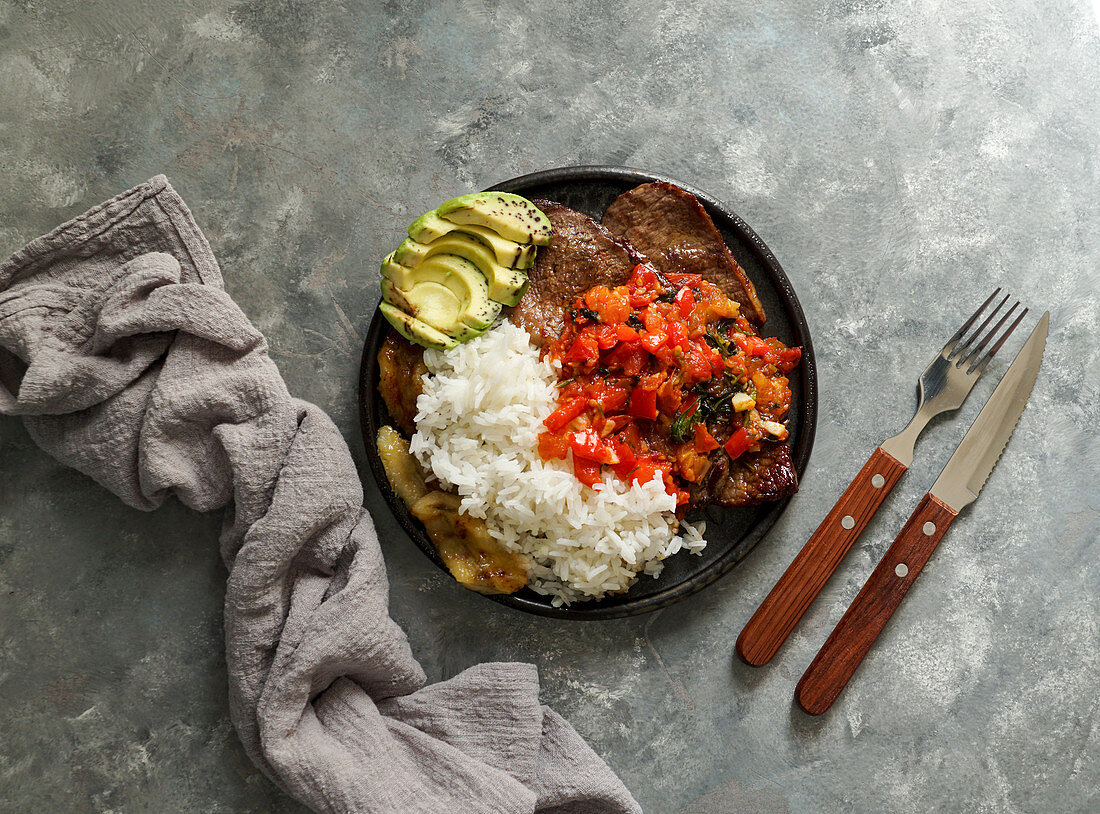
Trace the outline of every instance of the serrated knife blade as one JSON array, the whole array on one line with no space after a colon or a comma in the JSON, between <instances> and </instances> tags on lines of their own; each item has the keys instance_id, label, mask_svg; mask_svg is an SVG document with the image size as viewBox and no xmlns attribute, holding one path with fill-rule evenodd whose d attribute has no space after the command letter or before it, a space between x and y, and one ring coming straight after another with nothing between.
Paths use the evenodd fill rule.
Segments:
<instances>
[{"instance_id":1,"label":"serrated knife blade","mask_svg":"<svg viewBox=\"0 0 1100 814\"><path fill-rule=\"evenodd\" d=\"M1045 312L983 408L930 489L930 493L958 513L964 507L975 500L993 470L1016 426L1033 388L1043 356L1049 327L1049 312Z\"/></svg>"}]
</instances>

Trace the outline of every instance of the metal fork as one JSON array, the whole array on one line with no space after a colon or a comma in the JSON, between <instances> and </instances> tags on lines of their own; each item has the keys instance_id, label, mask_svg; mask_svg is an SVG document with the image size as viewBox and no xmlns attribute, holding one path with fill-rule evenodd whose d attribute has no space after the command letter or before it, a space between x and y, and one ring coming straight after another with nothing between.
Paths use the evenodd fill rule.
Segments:
<instances>
[{"instance_id":1,"label":"metal fork","mask_svg":"<svg viewBox=\"0 0 1100 814\"><path fill-rule=\"evenodd\" d=\"M1001 292L999 287L947 342L919 378L919 403L913 418L900 433L886 440L877 448L768 595L739 636L736 649L740 657L752 666L760 666L771 660L913 460L915 441L933 416L959 408L992 359L1027 313L1026 308L1002 331L1020 304L1016 301L993 326L989 327L1011 297L1005 295L974 331L970 330Z\"/></svg>"},{"instance_id":2,"label":"metal fork","mask_svg":"<svg viewBox=\"0 0 1100 814\"><path fill-rule=\"evenodd\" d=\"M912 463L916 440L932 417L959 408L991 360L1027 313L1027 307L1022 311L989 350L982 355L985 348L1021 304L1017 301L1001 317L994 327L986 333L986 329L1010 297L1006 295L973 333L964 341L964 337L983 312L1002 291L999 287L948 341L919 379L919 403L915 414L907 426L898 434L885 441L878 447L906 467Z\"/></svg>"}]
</instances>

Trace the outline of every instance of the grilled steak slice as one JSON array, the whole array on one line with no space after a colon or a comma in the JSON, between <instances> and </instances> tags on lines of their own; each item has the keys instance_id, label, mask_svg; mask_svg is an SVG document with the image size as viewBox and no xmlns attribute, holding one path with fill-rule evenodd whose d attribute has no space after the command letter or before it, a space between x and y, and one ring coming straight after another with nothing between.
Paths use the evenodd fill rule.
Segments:
<instances>
[{"instance_id":1,"label":"grilled steak slice","mask_svg":"<svg viewBox=\"0 0 1100 814\"><path fill-rule=\"evenodd\" d=\"M414 419L417 412L416 401L422 390L422 375L428 372L423 360L423 348L408 341L391 328L378 353L379 373L379 390L389 413L404 433L409 437L416 431Z\"/></svg>"},{"instance_id":2,"label":"grilled steak slice","mask_svg":"<svg viewBox=\"0 0 1100 814\"><path fill-rule=\"evenodd\" d=\"M740 303L743 316L760 326L765 323L766 315L752 283L734 258L706 210L693 195L671 184L656 182L641 185L620 195L606 210L602 222L607 229L626 240L665 273L695 273L716 284L731 298Z\"/></svg>"},{"instance_id":3,"label":"grilled steak slice","mask_svg":"<svg viewBox=\"0 0 1100 814\"><path fill-rule=\"evenodd\" d=\"M534 203L549 217L553 230L550 243L538 250L535 262L529 272L529 288L511 314L510 319L529 333L535 346L543 347L558 337L564 327L565 314L577 296L594 285L601 284L610 287L623 284L628 280L635 265L646 261L630 245L613 235L592 218L556 202L537 199Z\"/></svg>"},{"instance_id":4,"label":"grilled steak slice","mask_svg":"<svg viewBox=\"0 0 1100 814\"><path fill-rule=\"evenodd\" d=\"M751 506L783 499L797 492L797 474L792 462L789 445L778 442L769 442L758 452L745 454L733 462L720 449L711 455L711 464L702 483L691 485L689 505L694 508L712 504L727 506Z\"/></svg>"}]
</instances>

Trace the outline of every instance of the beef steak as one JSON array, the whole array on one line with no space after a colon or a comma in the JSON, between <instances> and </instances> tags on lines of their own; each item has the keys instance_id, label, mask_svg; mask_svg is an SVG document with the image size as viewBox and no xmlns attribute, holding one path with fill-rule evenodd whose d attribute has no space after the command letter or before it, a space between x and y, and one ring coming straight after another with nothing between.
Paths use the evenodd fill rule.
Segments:
<instances>
[{"instance_id":1,"label":"beef steak","mask_svg":"<svg viewBox=\"0 0 1100 814\"><path fill-rule=\"evenodd\" d=\"M733 462L720 449L711 455L711 465L705 474L703 482L691 485L689 489L691 507L699 507L711 504L727 506L751 506L779 500L788 497L797 491L797 473L793 465L789 447L785 443L767 442L759 452L745 454Z\"/></svg>"},{"instance_id":2,"label":"beef steak","mask_svg":"<svg viewBox=\"0 0 1100 814\"><path fill-rule=\"evenodd\" d=\"M695 273L717 285L730 297L740 304L743 316L760 326L767 320L764 309L749 278L734 258L706 210L693 195L674 185L662 182L654 182L638 186L620 195L606 210L602 222L607 229L630 243L664 273Z\"/></svg>"},{"instance_id":3,"label":"beef steak","mask_svg":"<svg viewBox=\"0 0 1100 814\"><path fill-rule=\"evenodd\" d=\"M553 229L550 244L540 248L529 274L530 286L509 318L527 331L535 345L541 348L559 337L565 324L565 315L577 296L592 286L600 284L610 287L623 284L628 280L635 265L646 261L631 245L613 235L596 221L584 214L558 203L545 200L533 201L549 218Z\"/></svg>"}]
</instances>

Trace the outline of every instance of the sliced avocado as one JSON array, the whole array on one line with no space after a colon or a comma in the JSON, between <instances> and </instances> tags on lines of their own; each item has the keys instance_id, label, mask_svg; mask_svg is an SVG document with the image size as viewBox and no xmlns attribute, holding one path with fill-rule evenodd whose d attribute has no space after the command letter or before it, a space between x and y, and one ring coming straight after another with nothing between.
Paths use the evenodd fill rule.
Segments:
<instances>
[{"instance_id":1,"label":"sliced avocado","mask_svg":"<svg viewBox=\"0 0 1100 814\"><path fill-rule=\"evenodd\" d=\"M504 238L518 242L545 245L549 243L552 229L546 215L527 199L512 193L492 191L468 194L447 201L436 209L438 216L453 223L477 225L492 229Z\"/></svg>"},{"instance_id":2,"label":"sliced avocado","mask_svg":"<svg viewBox=\"0 0 1100 814\"><path fill-rule=\"evenodd\" d=\"M465 258L451 254L442 254L427 258L413 271L422 275L428 274L427 280L438 282L456 291L461 290L466 296L462 320L471 327L488 329L500 314L502 305L489 297L489 282L476 265Z\"/></svg>"},{"instance_id":3,"label":"sliced avocado","mask_svg":"<svg viewBox=\"0 0 1100 814\"><path fill-rule=\"evenodd\" d=\"M524 269L529 268L534 262L537 246L528 242L521 243L503 238L494 231L483 226L453 223L438 216L434 210L421 216L410 225L408 232L411 239L421 245L426 245L448 234L458 232L474 237L493 251L499 264L509 268ZM400 262L408 262L405 258Z\"/></svg>"},{"instance_id":4,"label":"sliced avocado","mask_svg":"<svg viewBox=\"0 0 1100 814\"><path fill-rule=\"evenodd\" d=\"M403 336L411 342L427 347L444 350L454 347L458 344L457 340L440 332L384 300L379 305L379 309L390 324Z\"/></svg>"},{"instance_id":5,"label":"sliced avocado","mask_svg":"<svg viewBox=\"0 0 1100 814\"><path fill-rule=\"evenodd\" d=\"M518 269L527 269L533 265L538 247L533 243L528 242L522 243L506 239L491 229L481 226L469 224L460 225L456 231L473 236L488 246L494 251L498 263L506 267Z\"/></svg>"},{"instance_id":6,"label":"sliced avocado","mask_svg":"<svg viewBox=\"0 0 1100 814\"><path fill-rule=\"evenodd\" d=\"M452 290L441 284L433 282L420 283L409 291L403 291L387 278L383 278L381 284L384 301L392 305L411 316L416 320L459 342L467 341L483 333L485 328L468 325L462 318L462 303Z\"/></svg>"},{"instance_id":7,"label":"sliced avocado","mask_svg":"<svg viewBox=\"0 0 1100 814\"><path fill-rule=\"evenodd\" d=\"M425 259L442 254L453 254L468 260L476 266L489 282L489 298L508 306L516 305L525 288L527 277L523 271L507 268L496 262L495 254L485 244L466 234L455 232L439 238L428 244L422 244L407 238L392 255L393 261L410 268L415 268Z\"/></svg>"},{"instance_id":8,"label":"sliced avocado","mask_svg":"<svg viewBox=\"0 0 1100 814\"><path fill-rule=\"evenodd\" d=\"M508 269L496 264L493 273L493 277L489 279L489 291L491 299L505 306L516 306L528 288L529 279L523 271L516 269Z\"/></svg>"},{"instance_id":9,"label":"sliced avocado","mask_svg":"<svg viewBox=\"0 0 1100 814\"><path fill-rule=\"evenodd\" d=\"M481 331L488 328L499 315L502 305L489 298L487 279L474 264L464 258L451 254L436 255L428 258L412 269L396 262L392 253L383 262L381 274L392 283L391 298L401 297L399 302L386 298L419 319L452 336L470 337L460 326L467 326Z\"/></svg>"},{"instance_id":10,"label":"sliced avocado","mask_svg":"<svg viewBox=\"0 0 1100 814\"><path fill-rule=\"evenodd\" d=\"M409 236L414 240L423 243L429 243L456 229L460 228L458 224L439 217L437 210L433 210L423 214L411 223L408 229Z\"/></svg>"}]
</instances>

